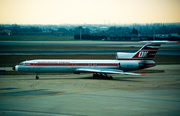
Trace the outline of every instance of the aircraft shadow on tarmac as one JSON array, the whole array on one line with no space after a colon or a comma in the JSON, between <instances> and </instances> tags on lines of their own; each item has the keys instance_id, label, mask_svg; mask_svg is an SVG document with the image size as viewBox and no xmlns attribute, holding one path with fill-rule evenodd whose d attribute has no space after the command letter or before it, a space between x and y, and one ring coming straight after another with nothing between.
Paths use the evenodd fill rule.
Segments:
<instances>
[{"instance_id":1,"label":"aircraft shadow on tarmac","mask_svg":"<svg viewBox=\"0 0 180 116\"><path fill-rule=\"evenodd\" d=\"M0 90L10 90L17 89L19 88L0 88Z\"/></svg>"},{"instance_id":2,"label":"aircraft shadow on tarmac","mask_svg":"<svg viewBox=\"0 0 180 116\"><path fill-rule=\"evenodd\" d=\"M40 79L36 81L47 80L60 80L64 79L62 80L66 79L64 80L78 79L83 79L96 80L100 80L115 81L122 81L137 82L145 82L141 80L135 80L138 79L142 79L145 77L115 77L112 79L102 79L100 78L96 79L98 78L94 78L91 76L84 77L70 78L60 78L62 77L56 78L46 78L48 77L44 78L40 76ZM30 78L32 79L20 79L23 80L37 80L34 78Z\"/></svg>"},{"instance_id":3,"label":"aircraft shadow on tarmac","mask_svg":"<svg viewBox=\"0 0 180 116\"><path fill-rule=\"evenodd\" d=\"M96 79L92 77L82 77L80 78L76 78L79 79L87 79L100 80L104 80L111 81L109 80L114 81L125 81L138 82L142 82L144 81L140 81L138 80L139 81L133 79L140 79L143 77L134 77L136 78L132 77L115 77L112 79ZM130 80L131 79L133 80Z\"/></svg>"},{"instance_id":4,"label":"aircraft shadow on tarmac","mask_svg":"<svg viewBox=\"0 0 180 116\"><path fill-rule=\"evenodd\" d=\"M33 90L21 91L12 92L0 93L0 96L12 96L10 97L17 96L15 97L20 96L34 96L49 95L53 95L61 93L65 93L64 92L60 92L46 91L48 89L41 89L37 90Z\"/></svg>"}]
</instances>

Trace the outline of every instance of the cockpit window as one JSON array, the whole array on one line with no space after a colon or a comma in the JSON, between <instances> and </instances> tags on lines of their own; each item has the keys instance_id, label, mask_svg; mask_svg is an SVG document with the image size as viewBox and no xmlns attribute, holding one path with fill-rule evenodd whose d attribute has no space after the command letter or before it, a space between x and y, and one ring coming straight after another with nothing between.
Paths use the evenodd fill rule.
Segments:
<instances>
[{"instance_id":1,"label":"cockpit window","mask_svg":"<svg viewBox=\"0 0 180 116\"><path fill-rule=\"evenodd\" d=\"M19 65L24 65L24 63L20 63Z\"/></svg>"}]
</instances>

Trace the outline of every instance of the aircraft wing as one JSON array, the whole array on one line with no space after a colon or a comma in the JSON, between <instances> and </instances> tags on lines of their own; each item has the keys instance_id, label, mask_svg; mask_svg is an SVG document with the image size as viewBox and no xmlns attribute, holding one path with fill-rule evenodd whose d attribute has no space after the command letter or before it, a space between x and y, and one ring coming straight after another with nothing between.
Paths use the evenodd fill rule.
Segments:
<instances>
[{"instance_id":1,"label":"aircraft wing","mask_svg":"<svg viewBox=\"0 0 180 116\"><path fill-rule=\"evenodd\" d=\"M132 75L136 75L145 76L145 74L140 74L129 72L125 72L121 70L111 69L77 69L78 72L85 72L98 73L111 74L119 74Z\"/></svg>"}]
</instances>

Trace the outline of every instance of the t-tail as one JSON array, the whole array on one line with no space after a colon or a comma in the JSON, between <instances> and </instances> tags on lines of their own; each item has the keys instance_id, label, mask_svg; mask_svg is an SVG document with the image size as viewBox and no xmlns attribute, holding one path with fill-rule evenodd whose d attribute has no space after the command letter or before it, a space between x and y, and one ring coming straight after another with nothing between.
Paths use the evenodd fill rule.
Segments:
<instances>
[{"instance_id":1,"label":"t-tail","mask_svg":"<svg viewBox=\"0 0 180 116\"><path fill-rule=\"evenodd\" d=\"M138 61L140 66L143 68L151 67L156 65L154 61L153 60L153 59L155 56L157 52L161 45L161 44L168 43L178 43L174 41L173 42L171 41L140 41L146 44L136 52L135 53L131 53L117 52L117 57L116 55L117 60L125 61L129 60L128 61L136 62Z\"/></svg>"},{"instance_id":2,"label":"t-tail","mask_svg":"<svg viewBox=\"0 0 180 116\"><path fill-rule=\"evenodd\" d=\"M132 58L132 59L143 60L153 60L153 59L155 56L158 50L161 45L161 43L146 43L141 49L136 52Z\"/></svg>"}]
</instances>

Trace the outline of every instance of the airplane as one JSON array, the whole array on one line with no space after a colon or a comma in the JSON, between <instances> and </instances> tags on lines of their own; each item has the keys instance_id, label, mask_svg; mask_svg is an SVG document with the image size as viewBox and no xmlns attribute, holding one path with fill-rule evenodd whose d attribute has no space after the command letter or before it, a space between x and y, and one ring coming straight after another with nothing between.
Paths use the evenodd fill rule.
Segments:
<instances>
[{"instance_id":1,"label":"airplane","mask_svg":"<svg viewBox=\"0 0 180 116\"><path fill-rule=\"evenodd\" d=\"M57 73L64 72L62 73L72 72L76 74L81 74L79 73L86 72L93 73L93 77L95 78L112 79L112 76L107 76L107 74L115 74L136 75L143 76L146 74L140 74L129 72L127 71L132 71L136 70L143 69L155 66L156 64L153 60L153 59L161 44L168 43L170 43L170 41L140 41L145 43L145 45L136 52L135 53L131 53L117 52L116 56L116 60L65 60L56 60L48 59L30 60L21 62L20 64L13 67L13 70L23 72L29 72L36 73L36 79L40 79L39 78L38 74L43 73ZM179 43L179 40L178 42L175 43Z\"/></svg>"}]
</instances>

